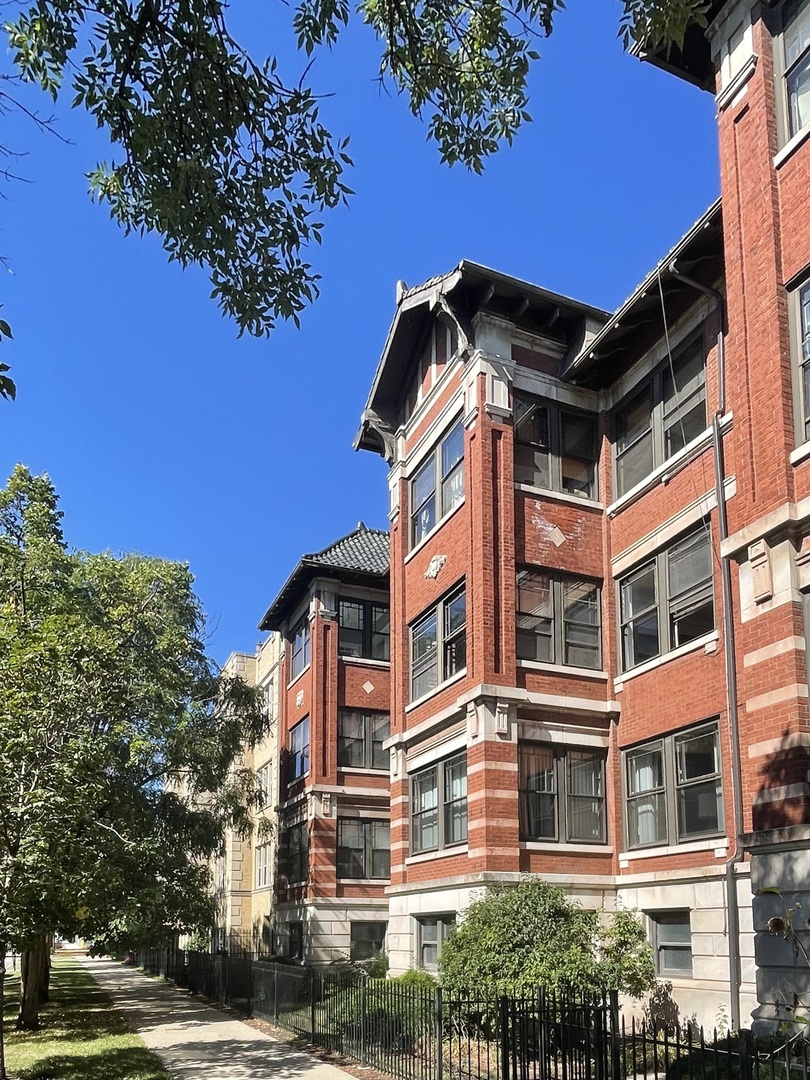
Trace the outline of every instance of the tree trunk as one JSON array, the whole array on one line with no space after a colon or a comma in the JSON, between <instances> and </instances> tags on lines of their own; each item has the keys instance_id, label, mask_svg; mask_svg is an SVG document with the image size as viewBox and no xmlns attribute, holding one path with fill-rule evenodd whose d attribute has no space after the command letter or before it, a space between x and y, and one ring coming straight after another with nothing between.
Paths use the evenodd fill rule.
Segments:
<instances>
[{"instance_id":1,"label":"tree trunk","mask_svg":"<svg viewBox=\"0 0 810 1080\"><path fill-rule=\"evenodd\" d=\"M8 1075L5 1067L4 1014L5 977L6 973L5 963L6 955L6 948L5 943L0 942L0 1080L8 1080Z\"/></svg>"},{"instance_id":2,"label":"tree trunk","mask_svg":"<svg viewBox=\"0 0 810 1080\"><path fill-rule=\"evenodd\" d=\"M36 1030L39 1026L39 1012L47 951L44 934L31 941L21 954L20 975L20 993L19 1012L16 1024L17 1030Z\"/></svg>"},{"instance_id":3,"label":"tree trunk","mask_svg":"<svg viewBox=\"0 0 810 1080\"><path fill-rule=\"evenodd\" d=\"M50 1001L49 993L51 968L51 952L53 945L53 934L48 934L45 940L45 946L42 952L42 967L43 965L42 978L39 993L39 998L40 1004L44 1004Z\"/></svg>"}]
</instances>

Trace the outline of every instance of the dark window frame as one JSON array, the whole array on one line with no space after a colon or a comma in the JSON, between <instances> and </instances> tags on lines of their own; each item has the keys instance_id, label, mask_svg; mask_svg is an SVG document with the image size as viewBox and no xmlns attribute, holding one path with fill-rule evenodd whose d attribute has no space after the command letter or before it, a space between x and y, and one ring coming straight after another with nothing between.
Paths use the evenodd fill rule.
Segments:
<instances>
[{"instance_id":1,"label":"dark window frame","mask_svg":"<svg viewBox=\"0 0 810 1080\"><path fill-rule=\"evenodd\" d=\"M311 661L311 628L308 612L290 629L290 682L294 681L309 665Z\"/></svg>"},{"instance_id":2,"label":"dark window frame","mask_svg":"<svg viewBox=\"0 0 810 1080\"><path fill-rule=\"evenodd\" d=\"M460 417L449 428L420 465L409 482L409 536L411 549L416 547L439 526L442 521L465 500L465 466L466 434L463 421ZM446 464L444 451L452 439L461 436L461 454ZM416 505L417 486L423 477L433 486L424 488L426 493ZM460 490L454 493L454 485L459 475ZM428 514L420 523L419 514Z\"/></svg>"},{"instance_id":3,"label":"dark window frame","mask_svg":"<svg viewBox=\"0 0 810 1080\"><path fill-rule=\"evenodd\" d=\"M556 573L545 568L525 565L518 569L516 577L516 659L548 663L559 666L586 668L597 671L602 671L602 588L600 583L590 579ZM596 633L597 643L595 664L571 663L567 658L569 648L588 646L570 640L566 630L570 626L586 626L593 628L594 624L576 622L566 617L566 587L571 588L579 585L584 585L596 590L595 610L597 614ZM550 616L539 616L534 612L521 610L521 577L526 581L539 578L548 578L551 608ZM531 632L535 638L548 636L550 644L550 659L538 660L535 648L535 656L524 655L521 646L522 635L527 638ZM544 635L538 630L520 628L520 622L535 619L539 622L547 618L551 622L550 634Z\"/></svg>"},{"instance_id":4,"label":"dark window frame","mask_svg":"<svg viewBox=\"0 0 810 1080\"><path fill-rule=\"evenodd\" d=\"M681 359L688 359L692 349L702 352L703 364L698 378L693 378L686 387L683 399L676 393L675 404L666 412L665 382L672 374L668 356L654 368L652 372L634 386L615 408L614 478L614 490L617 498L621 498L674 456L708 427L707 378L708 345L706 335L706 319L684 337L672 350L672 367L676 368ZM676 449L668 449L666 440L669 432L676 429L674 420L668 424L667 419L680 414L682 423L684 407L692 403L692 409L701 397L703 405L703 423L701 428ZM622 418L646 395L649 402L649 421L644 430L630 438L626 446L622 447ZM622 473L622 461L630 462L630 454L638 449L648 437L650 441L650 465L644 472L625 485ZM685 411L688 417L691 408Z\"/></svg>"},{"instance_id":5,"label":"dark window frame","mask_svg":"<svg viewBox=\"0 0 810 1080\"><path fill-rule=\"evenodd\" d=\"M616 579L617 603L618 656L621 673L629 672L643 664L659 658L716 630L716 606L714 588L714 556L710 520L706 519L696 528L691 528L644 561ZM671 595L670 580L670 568L678 556L704 535L708 549L710 573L696 584ZM639 625L651 625L654 612L657 651L637 659L638 645L636 635ZM681 634L686 634L687 618L706 608L711 603L712 627L680 641ZM654 599L643 608L632 610L632 588L646 577L651 580Z\"/></svg>"},{"instance_id":6,"label":"dark window frame","mask_svg":"<svg viewBox=\"0 0 810 1080\"><path fill-rule=\"evenodd\" d=\"M435 604L410 624L409 630L410 674L410 700L415 701L434 693L449 679L466 670L466 580L456 585ZM428 689L415 693L416 682L435 668L435 681ZM418 658L415 651L422 634L426 633L424 640L429 641L431 623L434 643L432 648L428 648ZM459 610L457 602L463 598L464 604L464 622L453 626L450 622L453 612Z\"/></svg>"},{"instance_id":7,"label":"dark window frame","mask_svg":"<svg viewBox=\"0 0 810 1080\"><path fill-rule=\"evenodd\" d=\"M702 722L626 749L622 751L623 813L626 850L637 850L686 844L725 835L725 799L722 749L717 719ZM689 829L683 826L681 810L685 803L682 793L712 784L717 788L715 799L717 826L703 829ZM678 770L678 746L707 735L714 735L715 744L716 770L693 777L680 777ZM658 768L660 779L646 787L635 790L631 777L631 763L635 758L656 756L660 759ZM635 835L632 820L638 811L633 810L634 805L649 804L652 799L656 805L653 820L656 827L656 836L652 839L640 839ZM663 827L660 817L663 813Z\"/></svg>"},{"instance_id":8,"label":"dark window frame","mask_svg":"<svg viewBox=\"0 0 810 1080\"><path fill-rule=\"evenodd\" d=\"M410 803L410 855L427 854L461 846L468 841L468 795L466 765L467 754L465 750L416 771L409 777ZM435 845L422 845L421 840L417 845L417 835L421 838L423 825L417 826L417 821L428 819L434 816L437 841ZM451 771L461 765L464 770L464 794L453 798L448 797L448 780L452 780ZM463 835L448 840L448 834L452 835L452 822L456 808L463 805L459 812L463 817ZM424 792L435 791L433 804L417 810L416 805L417 795L424 784Z\"/></svg>"},{"instance_id":9,"label":"dark window frame","mask_svg":"<svg viewBox=\"0 0 810 1080\"><path fill-rule=\"evenodd\" d=\"M383 742L390 736L390 714L382 711L351 708L340 708L338 714L338 741L337 746L338 768L357 768L372 771L390 771L388 752L380 747L379 753L375 753L375 745ZM353 744L359 740L345 734L342 730L343 720L355 715L361 719L363 728L361 762L357 763L345 761L347 743L350 739ZM387 721L387 732L382 739L373 737L380 732L378 727L375 731L375 723L380 722L384 717Z\"/></svg>"},{"instance_id":10,"label":"dark window frame","mask_svg":"<svg viewBox=\"0 0 810 1080\"><path fill-rule=\"evenodd\" d=\"M608 841L607 834L607 800L606 791L607 775L606 770L607 750L596 747L557 745L539 742L523 741L519 745L519 815L521 840L529 842L606 845ZM552 790L546 791L524 786L524 755L542 751L551 754L553 786ZM601 795L586 795L573 791L574 786L571 779L571 765L577 754L598 762L600 766L599 778ZM599 821L600 833L598 837L578 837L573 835L575 816L573 801L583 798L600 803ZM531 815L529 804L530 796L539 794L552 798L554 829L553 835L532 835L528 826Z\"/></svg>"},{"instance_id":11,"label":"dark window frame","mask_svg":"<svg viewBox=\"0 0 810 1080\"><path fill-rule=\"evenodd\" d=\"M514 468L515 482L539 489L565 494L587 501L598 501L598 414L569 406L517 389L513 393L513 419L515 464ZM565 453L565 438L566 422L588 422L592 425L590 454ZM547 446L540 441L520 437L521 421L530 416L534 410L544 410L546 414ZM534 479L526 479L522 470L531 468L518 462L519 448L530 448L533 455L546 455L546 483L538 482L537 477L542 471L535 466L531 467ZM564 463L567 459L584 463L591 468L592 474L586 484L587 491L578 490L570 484L577 479L573 476L567 478ZM524 403L528 411L518 420L519 403Z\"/></svg>"},{"instance_id":12,"label":"dark window frame","mask_svg":"<svg viewBox=\"0 0 810 1080\"><path fill-rule=\"evenodd\" d=\"M355 818L347 816L338 818L337 829L337 856L336 865L338 880L390 881L390 821L386 819ZM342 830L345 825L361 829L362 835L361 873L352 872L352 855L342 855L342 851L353 851L361 850L341 842L343 838ZM387 853L386 873L375 873L375 854ZM376 835L381 828L387 830L388 847L375 846L374 840L380 838Z\"/></svg>"},{"instance_id":13,"label":"dark window frame","mask_svg":"<svg viewBox=\"0 0 810 1080\"><path fill-rule=\"evenodd\" d=\"M304 925L302 920L295 920L288 923L288 937L287 958L293 960L303 961L304 955Z\"/></svg>"},{"instance_id":14,"label":"dark window frame","mask_svg":"<svg viewBox=\"0 0 810 1080\"><path fill-rule=\"evenodd\" d=\"M801 444L810 441L810 266L803 273L797 284L789 290L788 296L791 348L794 359L793 367L794 407L797 443Z\"/></svg>"},{"instance_id":15,"label":"dark window frame","mask_svg":"<svg viewBox=\"0 0 810 1080\"><path fill-rule=\"evenodd\" d=\"M292 784L309 774L311 738L310 718L308 714L289 729L288 784Z\"/></svg>"},{"instance_id":16,"label":"dark window frame","mask_svg":"<svg viewBox=\"0 0 810 1080\"><path fill-rule=\"evenodd\" d=\"M444 942L449 934L456 928L456 916L453 912L434 915L425 915L415 916L417 928L416 957L416 967L422 970L431 971L438 971L438 963ZM425 926L436 924L436 941L425 940L424 932ZM436 946L436 962L426 963L424 959L425 949Z\"/></svg>"},{"instance_id":17,"label":"dark window frame","mask_svg":"<svg viewBox=\"0 0 810 1080\"><path fill-rule=\"evenodd\" d=\"M691 914L688 909L664 911L648 911L647 916L650 921L652 944L655 956L656 973L660 976L671 978L693 978L693 960ZM666 961L667 951L689 954L689 968L668 965ZM689 929L689 942L680 939L677 933L668 933L666 927L676 927Z\"/></svg>"},{"instance_id":18,"label":"dark window frame","mask_svg":"<svg viewBox=\"0 0 810 1080\"><path fill-rule=\"evenodd\" d=\"M387 933L388 922L371 920L351 920L350 925L350 957L352 961L361 962L384 955ZM356 939L355 935L356 929L361 927L365 930L372 928L375 932L367 938L360 937ZM371 944L371 950L366 950L358 947ZM374 948L377 943L379 937L379 946ZM367 956L362 954L367 952Z\"/></svg>"},{"instance_id":19,"label":"dark window frame","mask_svg":"<svg viewBox=\"0 0 810 1080\"><path fill-rule=\"evenodd\" d=\"M353 657L359 659L369 659L390 662L390 605L382 601L365 599L352 596L339 596L338 601L338 654L343 657ZM343 626L343 607L353 605L362 611L362 625L359 630L361 636L360 651L355 652L346 647L345 637L341 642L342 631L356 630L356 628ZM388 616L388 629L383 632L375 628L375 614L384 611ZM383 644L382 651L384 655L375 655L375 639L383 639L376 644Z\"/></svg>"},{"instance_id":20,"label":"dark window frame","mask_svg":"<svg viewBox=\"0 0 810 1080\"><path fill-rule=\"evenodd\" d=\"M309 858L309 838L308 823L305 819L287 826L285 839L286 843L286 855L287 883L288 887L304 883L308 880Z\"/></svg>"}]
</instances>

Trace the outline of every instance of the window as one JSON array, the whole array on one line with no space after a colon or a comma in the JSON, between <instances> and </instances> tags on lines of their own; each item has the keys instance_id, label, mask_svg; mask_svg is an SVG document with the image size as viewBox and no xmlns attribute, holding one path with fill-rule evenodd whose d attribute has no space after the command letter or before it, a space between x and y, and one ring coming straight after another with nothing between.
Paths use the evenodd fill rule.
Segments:
<instances>
[{"instance_id":1,"label":"window","mask_svg":"<svg viewBox=\"0 0 810 1080\"><path fill-rule=\"evenodd\" d=\"M311 646L309 617L305 615L299 622L291 633L291 679L296 678L310 663L310 650Z\"/></svg>"},{"instance_id":2,"label":"window","mask_svg":"<svg viewBox=\"0 0 810 1080\"><path fill-rule=\"evenodd\" d=\"M310 724L309 717L305 717L290 730L289 741L288 783L292 783L309 773L310 734Z\"/></svg>"},{"instance_id":3,"label":"window","mask_svg":"<svg viewBox=\"0 0 810 1080\"><path fill-rule=\"evenodd\" d=\"M415 546L448 514L461 502L464 496L464 428L460 420L444 438L419 469L410 484L411 528L411 545Z\"/></svg>"},{"instance_id":4,"label":"window","mask_svg":"<svg viewBox=\"0 0 810 1080\"><path fill-rule=\"evenodd\" d=\"M340 655L375 659L385 661L389 660L390 621L388 605L376 602L352 599L340 599L339 604L339 617L338 650Z\"/></svg>"},{"instance_id":5,"label":"window","mask_svg":"<svg viewBox=\"0 0 810 1080\"><path fill-rule=\"evenodd\" d=\"M671 844L718 835L724 829L721 767L717 724L699 727L646 744L625 753L627 841L629 848Z\"/></svg>"},{"instance_id":6,"label":"window","mask_svg":"<svg viewBox=\"0 0 810 1080\"><path fill-rule=\"evenodd\" d=\"M388 714L379 712L364 712L360 710L344 709L339 711L338 732L338 766L389 771L389 760L387 751L383 749L383 743L390 735L390 719Z\"/></svg>"},{"instance_id":7,"label":"window","mask_svg":"<svg viewBox=\"0 0 810 1080\"><path fill-rule=\"evenodd\" d=\"M783 66L786 141L810 123L810 2L794 2L784 5L782 41L783 49L782 62Z\"/></svg>"},{"instance_id":8,"label":"window","mask_svg":"<svg viewBox=\"0 0 810 1080\"><path fill-rule=\"evenodd\" d=\"M648 913L652 927L653 946L656 956L656 973L661 976L692 977L692 955L690 911L681 911Z\"/></svg>"},{"instance_id":9,"label":"window","mask_svg":"<svg viewBox=\"0 0 810 1080\"><path fill-rule=\"evenodd\" d=\"M414 854L428 851L437 850L465 842L467 838L467 790L466 755L462 753L414 774L411 786L411 849Z\"/></svg>"},{"instance_id":10,"label":"window","mask_svg":"<svg viewBox=\"0 0 810 1080\"><path fill-rule=\"evenodd\" d=\"M518 659L537 661L597 669L601 669L600 588L593 583L574 578L552 577L548 572L525 569L517 572L517 590L516 649Z\"/></svg>"},{"instance_id":11,"label":"window","mask_svg":"<svg viewBox=\"0 0 810 1080\"><path fill-rule=\"evenodd\" d=\"M419 967L428 970L437 970L439 957L444 941L455 926L455 915L449 914L430 917L422 917L417 920L417 961Z\"/></svg>"},{"instance_id":12,"label":"window","mask_svg":"<svg viewBox=\"0 0 810 1080\"><path fill-rule=\"evenodd\" d=\"M641 481L654 469L680 450L706 428L706 353L702 327L674 352L671 366L668 360L617 411L616 464L617 495L621 496Z\"/></svg>"},{"instance_id":13,"label":"window","mask_svg":"<svg viewBox=\"0 0 810 1080\"><path fill-rule=\"evenodd\" d=\"M583 413L561 409L555 404L515 391L514 399L515 481L540 488L562 492L589 499L596 499L596 418Z\"/></svg>"},{"instance_id":14,"label":"window","mask_svg":"<svg viewBox=\"0 0 810 1080\"><path fill-rule=\"evenodd\" d=\"M800 437L803 441L810 440L810 281L806 281L791 297L795 314L794 318L796 329L799 379L800 383L799 398L801 402Z\"/></svg>"},{"instance_id":15,"label":"window","mask_svg":"<svg viewBox=\"0 0 810 1080\"><path fill-rule=\"evenodd\" d=\"M605 753L597 750L554 747L536 744L521 744L520 749L520 803L521 835L522 839L594 843L602 843L606 840L605 809Z\"/></svg>"},{"instance_id":16,"label":"window","mask_svg":"<svg viewBox=\"0 0 810 1080\"><path fill-rule=\"evenodd\" d=\"M299 921L289 923L288 936L288 950L287 954L289 959L299 960L303 960L303 923Z\"/></svg>"},{"instance_id":17,"label":"window","mask_svg":"<svg viewBox=\"0 0 810 1080\"><path fill-rule=\"evenodd\" d=\"M351 922L350 927L350 938L351 942L350 955L352 961L363 961L372 959L381 955L384 950L387 922Z\"/></svg>"},{"instance_id":18,"label":"window","mask_svg":"<svg viewBox=\"0 0 810 1080\"><path fill-rule=\"evenodd\" d=\"M265 887L269 884L270 878L271 852L271 847L267 844L263 844L256 848L255 857L255 888L260 888Z\"/></svg>"},{"instance_id":19,"label":"window","mask_svg":"<svg viewBox=\"0 0 810 1080\"><path fill-rule=\"evenodd\" d=\"M257 771L257 784L262 807L267 807L272 797L272 763L268 762Z\"/></svg>"},{"instance_id":20,"label":"window","mask_svg":"<svg viewBox=\"0 0 810 1080\"><path fill-rule=\"evenodd\" d=\"M686 536L619 581L622 666L625 671L698 638L715 629L712 571L712 553L709 523L702 523L698 530Z\"/></svg>"},{"instance_id":21,"label":"window","mask_svg":"<svg viewBox=\"0 0 810 1080\"><path fill-rule=\"evenodd\" d=\"M308 874L308 830L306 821L302 821L288 827L287 832L287 878L288 884L298 883L306 881Z\"/></svg>"},{"instance_id":22,"label":"window","mask_svg":"<svg viewBox=\"0 0 810 1080\"><path fill-rule=\"evenodd\" d=\"M381 821L341 818L338 822L337 878L362 879L388 879L390 875L390 827L388 821Z\"/></svg>"},{"instance_id":23,"label":"window","mask_svg":"<svg viewBox=\"0 0 810 1080\"><path fill-rule=\"evenodd\" d=\"M441 683L466 668L466 593L464 584L449 594L433 609L411 626L411 700L415 700L431 692Z\"/></svg>"}]
</instances>

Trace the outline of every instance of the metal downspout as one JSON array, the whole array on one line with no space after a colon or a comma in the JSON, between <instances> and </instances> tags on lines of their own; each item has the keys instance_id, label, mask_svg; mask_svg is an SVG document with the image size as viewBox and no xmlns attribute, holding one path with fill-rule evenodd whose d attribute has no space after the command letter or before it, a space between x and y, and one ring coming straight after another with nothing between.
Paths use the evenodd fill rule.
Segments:
<instances>
[{"instance_id":1,"label":"metal downspout","mask_svg":"<svg viewBox=\"0 0 810 1080\"><path fill-rule=\"evenodd\" d=\"M728 916L730 998L730 1022L732 1030L739 1031L741 1027L741 969L739 908L735 868L744 858L743 846L742 770L740 750L737 676L731 569L728 558L722 555L722 542L728 537L728 523L724 492L725 471L722 433L720 421L725 412L726 375L725 364L726 309L723 295L717 290L694 280L679 272L674 261L669 266L670 273L685 283L715 300L720 317L718 336L718 406L712 420L715 491L718 515L718 529L721 547L720 561L723 608L724 659L732 768L732 797L735 834L733 854L725 863L725 880Z\"/></svg>"}]
</instances>

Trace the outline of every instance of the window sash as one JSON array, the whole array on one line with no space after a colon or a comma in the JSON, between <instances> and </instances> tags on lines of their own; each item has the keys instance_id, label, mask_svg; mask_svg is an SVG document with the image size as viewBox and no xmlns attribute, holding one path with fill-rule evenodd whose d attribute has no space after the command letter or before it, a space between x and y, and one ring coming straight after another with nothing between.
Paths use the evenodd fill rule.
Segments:
<instances>
[{"instance_id":1,"label":"window sash","mask_svg":"<svg viewBox=\"0 0 810 1080\"><path fill-rule=\"evenodd\" d=\"M463 500L465 487L464 480L464 424L459 420L436 446L415 474L410 484L411 527L411 547L416 546Z\"/></svg>"},{"instance_id":2,"label":"window sash","mask_svg":"<svg viewBox=\"0 0 810 1080\"><path fill-rule=\"evenodd\" d=\"M390 826L388 821L340 818L338 822L337 876L344 879L365 880L387 880L390 876Z\"/></svg>"},{"instance_id":3,"label":"window sash","mask_svg":"<svg viewBox=\"0 0 810 1080\"><path fill-rule=\"evenodd\" d=\"M686 912L654 913L650 915L654 930L654 943L656 955L656 968L659 975L692 976L692 939L690 913Z\"/></svg>"},{"instance_id":4,"label":"window sash","mask_svg":"<svg viewBox=\"0 0 810 1080\"><path fill-rule=\"evenodd\" d=\"M338 655L385 660L389 660L390 656L389 644L390 638L390 614L388 606L377 602L346 597L339 600L338 607Z\"/></svg>"},{"instance_id":5,"label":"window sash","mask_svg":"<svg viewBox=\"0 0 810 1080\"><path fill-rule=\"evenodd\" d=\"M305 881L307 877L308 861L308 834L307 823L303 821L288 827L287 834L287 857L288 883L293 884Z\"/></svg>"},{"instance_id":6,"label":"window sash","mask_svg":"<svg viewBox=\"0 0 810 1080\"><path fill-rule=\"evenodd\" d=\"M291 783L308 774L309 770L310 735L309 717L305 717L290 729L289 735L290 743L289 774Z\"/></svg>"},{"instance_id":7,"label":"window sash","mask_svg":"<svg viewBox=\"0 0 810 1080\"><path fill-rule=\"evenodd\" d=\"M592 414L561 409L554 403L516 391L513 396L514 422L514 478L516 483L524 483L534 487L562 492L589 499L596 499L596 417Z\"/></svg>"},{"instance_id":8,"label":"window sash","mask_svg":"<svg viewBox=\"0 0 810 1080\"><path fill-rule=\"evenodd\" d=\"M310 662L310 651L311 643L309 619L307 615L296 625L291 634L291 678L297 677Z\"/></svg>"},{"instance_id":9,"label":"window sash","mask_svg":"<svg viewBox=\"0 0 810 1080\"><path fill-rule=\"evenodd\" d=\"M455 916L420 917L417 921L418 935L418 967L428 970L436 970L438 966L438 960L444 941L455 925Z\"/></svg>"},{"instance_id":10,"label":"window sash","mask_svg":"<svg viewBox=\"0 0 810 1080\"><path fill-rule=\"evenodd\" d=\"M390 735L390 716L386 713L353 709L340 709L338 717L338 767L388 770L388 756L382 744Z\"/></svg>"},{"instance_id":11,"label":"window sash","mask_svg":"<svg viewBox=\"0 0 810 1080\"><path fill-rule=\"evenodd\" d=\"M360 962L371 959L382 954L384 947L387 928L387 922L350 922L350 954L353 961Z\"/></svg>"}]
</instances>

